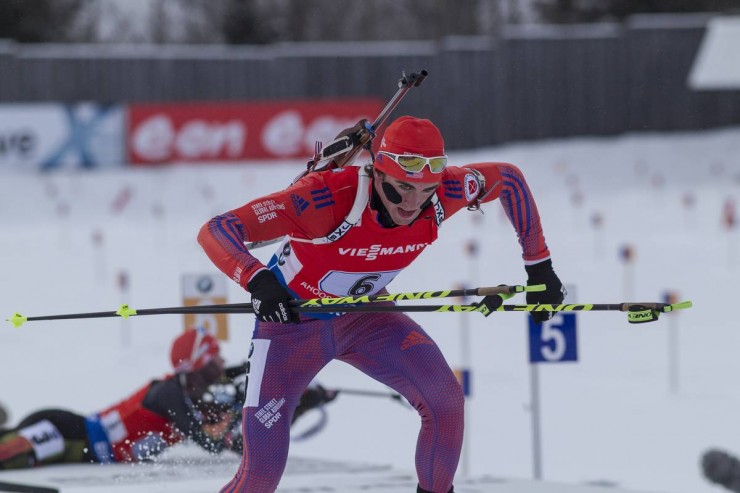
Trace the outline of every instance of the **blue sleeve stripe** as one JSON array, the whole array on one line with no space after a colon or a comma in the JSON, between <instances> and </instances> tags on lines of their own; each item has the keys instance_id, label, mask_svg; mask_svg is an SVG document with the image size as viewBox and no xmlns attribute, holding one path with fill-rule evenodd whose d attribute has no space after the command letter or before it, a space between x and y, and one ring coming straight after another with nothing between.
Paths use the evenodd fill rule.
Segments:
<instances>
[{"instance_id":1,"label":"blue sleeve stripe","mask_svg":"<svg viewBox=\"0 0 740 493\"><path fill-rule=\"evenodd\" d=\"M528 192L520 177L509 172L501 172L502 176L508 181L504 181L504 186L510 188L514 194L517 204L517 211L518 225L517 229L523 237L525 236L531 224L531 200ZM524 209L524 217L522 217L522 206Z\"/></svg>"},{"instance_id":2,"label":"blue sleeve stripe","mask_svg":"<svg viewBox=\"0 0 740 493\"><path fill-rule=\"evenodd\" d=\"M333 205L336 203L332 200L331 200L328 202L315 203L314 205L316 210L329 206Z\"/></svg>"},{"instance_id":3,"label":"blue sleeve stripe","mask_svg":"<svg viewBox=\"0 0 740 493\"><path fill-rule=\"evenodd\" d=\"M240 235L235 223L238 221L236 217L225 215L218 216L211 221L212 226L211 228L214 232L217 239L221 242L226 241L234 248L238 250L245 251L246 249L241 240L244 235Z\"/></svg>"},{"instance_id":4,"label":"blue sleeve stripe","mask_svg":"<svg viewBox=\"0 0 740 493\"><path fill-rule=\"evenodd\" d=\"M314 196L312 199L314 202L318 202L320 201L329 199L329 201L332 197L332 194L330 193L327 194Z\"/></svg>"},{"instance_id":5,"label":"blue sleeve stripe","mask_svg":"<svg viewBox=\"0 0 740 493\"><path fill-rule=\"evenodd\" d=\"M514 188L512 182L504 181L502 184L502 191L501 198L506 198L505 205L507 210L507 214L518 233L520 231L521 217L521 208L518 203L520 201L514 196L512 201L512 195L518 195L517 191ZM514 210L515 202L517 207L516 211Z\"/></svg>"}]
</instances>

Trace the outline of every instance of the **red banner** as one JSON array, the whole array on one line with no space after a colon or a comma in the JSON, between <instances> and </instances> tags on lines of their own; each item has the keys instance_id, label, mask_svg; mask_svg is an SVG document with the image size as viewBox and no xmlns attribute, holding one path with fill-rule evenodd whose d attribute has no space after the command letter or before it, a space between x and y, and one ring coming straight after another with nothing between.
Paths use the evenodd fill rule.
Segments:
<instances>
[{"instance_id":1,"label":"red banner","mask_svg":"<svg viewBox=\"0 0 740 493\"><path fill-rule=\"evenodd\" d=\"M127 133L127 149L130 162L137 165L164 164L174 162L194 162L237 161L251 159L271 159L310 158L314 153L315 141L330 142L342 130L353 125L362 118L372 121L382 109L382 101L373 99L351 99L347 100L308 100L247 103L243 102L164 104L130 104Z\"/></svg>"}]
</instances>

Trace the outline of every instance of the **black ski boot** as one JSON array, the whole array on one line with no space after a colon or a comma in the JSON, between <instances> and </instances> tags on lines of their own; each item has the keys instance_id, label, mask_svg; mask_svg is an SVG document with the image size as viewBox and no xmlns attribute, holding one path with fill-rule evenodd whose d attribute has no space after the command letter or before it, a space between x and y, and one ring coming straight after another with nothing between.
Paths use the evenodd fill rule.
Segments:
<instances>
[{"instance_id":1,"label":"black ski boot","mask_svg":"<svg viewBox=\"0 0 740 493\"><path fill-rule=\"evenodd\" d=\"M423 489L418 485L417 486L417 493L433 493ZM454 493L454 485L449 491L448 493Z\"/></svg>"},{"instance_id":2,"label":"black ski boot","mask_svg":"<svg viewBox=\"0 0 740 493\"><path fill-rule=\"evenodd\" d=\"M704 453L702 460L702 467L704 475L709 481L720 485L733 492L740 493L740 461L735 457L721 450L713 449Z\"/></svg>"}]
</instances>

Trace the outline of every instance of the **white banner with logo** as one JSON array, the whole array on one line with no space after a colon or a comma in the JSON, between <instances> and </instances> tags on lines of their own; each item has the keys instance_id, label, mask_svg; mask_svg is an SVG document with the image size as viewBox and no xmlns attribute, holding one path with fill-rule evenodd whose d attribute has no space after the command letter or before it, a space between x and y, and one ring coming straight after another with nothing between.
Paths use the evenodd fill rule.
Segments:
<instances>
[{"instance_id":1,"label":"white banner with logo","mask_svg":"<svg viewBox=\"0 0 740 493\"><path fill-rule=\"evenodd\" d=\"M124 130L124 107L120 105L105 105L92 103L64 104L19 104L0 104L0 171L45 171L63 169L93 169L121 166L124 162Z\"/></svg>"}]
</instances>

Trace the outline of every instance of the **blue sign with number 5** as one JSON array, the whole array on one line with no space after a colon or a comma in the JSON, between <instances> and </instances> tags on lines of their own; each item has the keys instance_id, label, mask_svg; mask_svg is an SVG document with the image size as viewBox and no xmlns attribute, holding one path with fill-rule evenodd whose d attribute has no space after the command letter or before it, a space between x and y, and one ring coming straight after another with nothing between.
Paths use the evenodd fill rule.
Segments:
<instances>
[{"instance_id":1,"label":"blue sign with number 5","mask_svg":"<svg viewBox=\"0 0 740 493\"><path fill-rule=\"evenodd\" d=\"M541 324L535 324L531 317L527 317L529 326L529 343L530 363L565 362L578 360L576 320L576 313L556 313L552 319Z\"/></svg>"}]
</instances>

